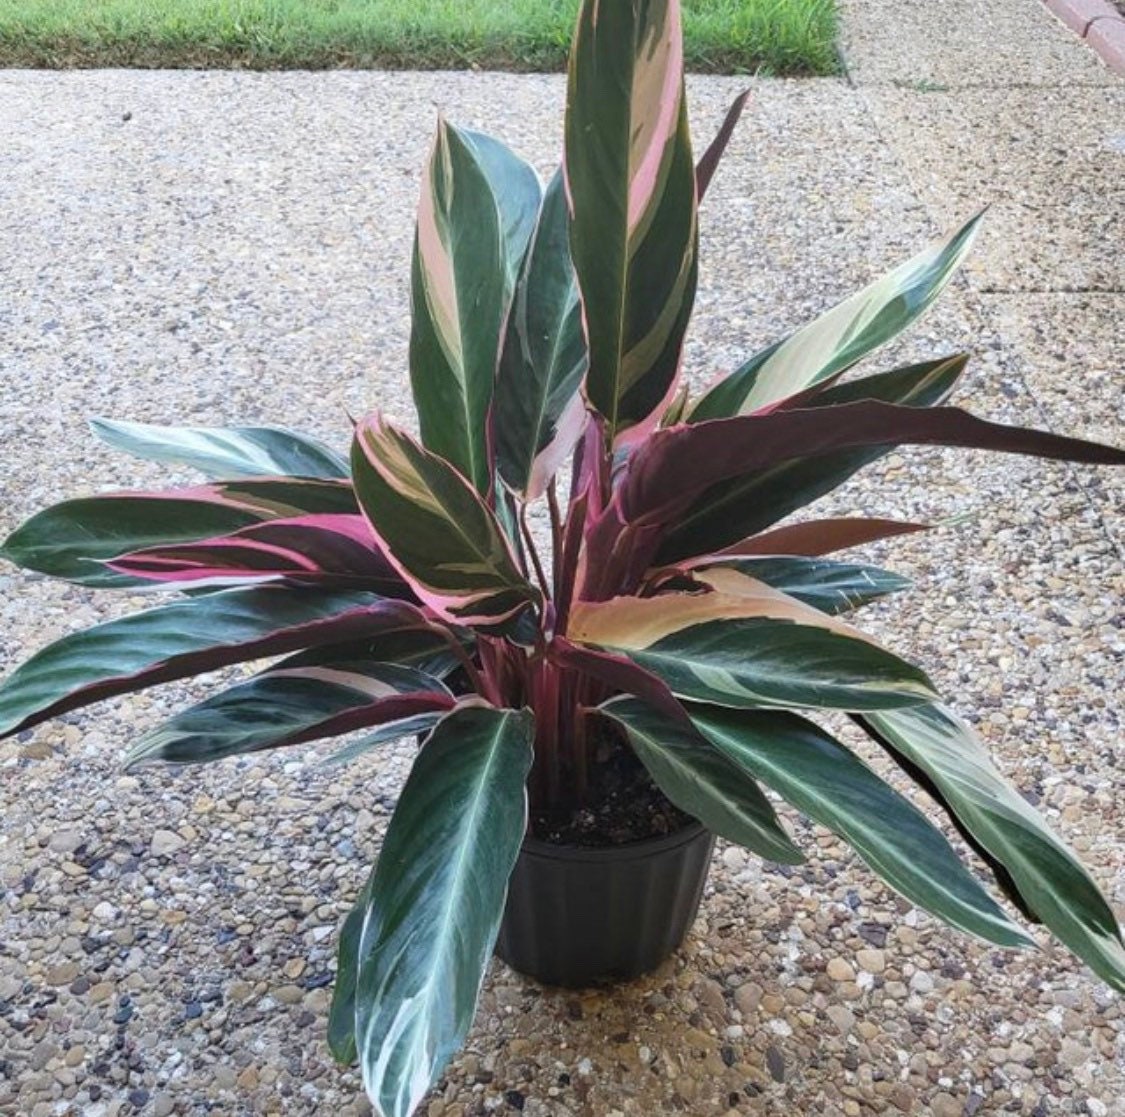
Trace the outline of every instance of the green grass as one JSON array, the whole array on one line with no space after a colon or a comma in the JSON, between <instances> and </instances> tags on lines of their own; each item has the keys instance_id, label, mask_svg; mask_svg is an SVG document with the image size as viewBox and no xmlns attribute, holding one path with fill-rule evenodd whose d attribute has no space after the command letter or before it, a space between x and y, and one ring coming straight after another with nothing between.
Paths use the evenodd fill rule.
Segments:
<instances>
[{"instance_id":1,"label":"green grass","mask_svg":"<svg viewBox=\"0 0 1125 1117\"><path fill-rule=\"evenodd\" d=\"M578 0L0 0L0 66L39 67L180 67L277 69L367 68L557 70L563 66ZM836 72L834 0L685 0L685 56L690 69L707 72L829 73Z\"/></svg>"}]
</instances>

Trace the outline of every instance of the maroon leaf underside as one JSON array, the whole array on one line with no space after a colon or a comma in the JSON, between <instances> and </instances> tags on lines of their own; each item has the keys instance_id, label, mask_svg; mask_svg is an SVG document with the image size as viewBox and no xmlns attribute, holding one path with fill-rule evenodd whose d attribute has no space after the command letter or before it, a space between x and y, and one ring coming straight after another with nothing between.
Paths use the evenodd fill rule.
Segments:
<instances>
[{"instance_id":1,"label":"maroon leaf underside","mask_svg":"<svg viewBox=\"0 0 1125 1117\"><path fill-rule=\"evenodd\" d=\"M621 655L577 645L563 637L555 637L550 646L552 656L558 664L596 680L608 687L610 694L621 693L630 694L647 702L673 721L690 728L691 723L682 707L664 682L626 657Z\"/></svg>"},{"instance_id":2,"label":"maroon leaf underside","mask_svg":"<svg viewBox=\"0 0 1125 1117\"><path fill-rule=\"evenodd\" d=\"M734 100L713 140L697 163L696 172L697 193L700 200L703 198L733 134L750 94L750 89L747 89Z\"/></svg>"},{"instance_id":3,"label":"maroon leaf underside","mask_svg":"<svg viewBox=\"0 0 1125 1117\"><path fill-rule=\"evenodd\" d=\"M213 647L167 659L139 672L103 679L75 690L31 714L5 732L10 736L64 713L112 697L240 663L325 644L367 639L393 632L433 627L432 623L419 608L403 601L380 601L372 605L353 609L328 618L297 625L248 642Z\"/></svg>"},{"instance_id":4,"label":"maroon leaf underside","mask_svg":"<svg viewBox=\"0 0 1125 1117\"><path fill-rule=\"evenodd\" d=\"M367 706L360 706L329 718L306 730L276 741L276 747L284 747L342 735L359 730L373 728L424 713L454 709L458 700L447 692L437 691L425 692L419 691L375 700Z\"/></svg>"},{"instance_id":5,"label":"maroon leaf underside","mask_svg":"<svg viewBox=\"0 0 1125 1117\"><path fill-rule=\"evenodd\" d=\"M817 557L884 539L929 530L931 525L921 523L874 518L831 518L805 521L762 532L724 550L711 557L762 555L778 555ZM680 566L689 567L697 564L699 560L689 560Z\"/></svg>"},{"instance_id":6,"label":"maroon leaf underside","mask_svg":"<svg viewBox=\"0 0 1125 1117\"><path fill-rule=\"evenodd\" d=\"M296 518L273 520L195 543L147 548L125 554L107 563L116 572L160 582L281 578L326 585L361 585L399 597L412 596L409 588L383 555L365 518L359 515L315 515Z\"/></svg>"},{"instance_id":7,"label":"maroon leaf underside","mask_svg":"<svg viewBox=\"0 0 1125 1117\"><path fill-rule=\"evenodd\" d=\"M734 485L788 461L812 459L850 448L920 444L1001 451L1096 464L1125 464L1125 450L1042 431L993 423L952 407L917 408L874 401L862 401L825 408L773 412L681 425L656 432L633 453L613 497L587 529L578 599L593 601L634 590L636 582L631 572L650 563L659 536L697 506L706 507L709 489ZM793 447L802 448L797 460Z\"/></svg>"}]
</instances>

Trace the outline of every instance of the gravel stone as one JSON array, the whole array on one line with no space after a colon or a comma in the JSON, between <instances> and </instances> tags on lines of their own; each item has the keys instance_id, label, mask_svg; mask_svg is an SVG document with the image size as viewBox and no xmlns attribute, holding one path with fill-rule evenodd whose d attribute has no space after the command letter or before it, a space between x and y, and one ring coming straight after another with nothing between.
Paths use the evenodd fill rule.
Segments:
<instances>
[{"instance_id":1,"label":"gravel stone","mask_svg":"<svg viewBox=\"0 0 1125 1117\"><path fill-rule=\"evenodd\" d=\"M153 834L150 847L151 853L155 856L164 856L174 854L180 851L187 844L181 836L171 831L163 829L157 829Z\"/></svg>"}]
</instances>

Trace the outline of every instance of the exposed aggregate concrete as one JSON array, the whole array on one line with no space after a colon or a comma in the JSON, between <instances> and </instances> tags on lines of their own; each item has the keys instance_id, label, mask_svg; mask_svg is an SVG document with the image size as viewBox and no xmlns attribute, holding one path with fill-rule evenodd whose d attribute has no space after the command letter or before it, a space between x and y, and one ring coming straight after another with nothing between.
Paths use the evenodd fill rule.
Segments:
<instances>
[{"instance_id":1,"label":"exposed aggregate concrete","mask_svg":"<svg viewBox=\"0 0 1125 1117\"><path fill-rule=\"evenodd\" d=\"M0 204L3 256L0 533L60 497L167 480L165 471L109 454L84 433L88 414L173 422L283 421L343 445L348 416L377 404L408 421L405 363L411 218L435 112L501 134L547 173L560 146L561 80L507 75L0 73L0 125L7 140ZM336 930L378 848L413 749L392 746L346 769L324 769L311 749L198 769L120 774L119 755L137 734L210 688L178 683L67 716L0 748L0 1112L18 1114L366 1114L355 1072L334 1067L323 1040ZM1019 956L967 940L893 896L830 834L793 819L810 864L783 870L719 843L699 920L685 949L655 974L611 993L546 991L495 963L470 1040L428 1102L427 1117L521 1110L532 1117L646 1117L653 1114L1120 1114L1125 1093L1125 1030L1121 1002L1058 946ZM1102 473L1006 458L902 450L834 496L825 509L938 518L973 509L967 524L869 551L917 580L915 591L866 613L869 630L919 661L992 742L998 762L1083 856L1121 914L1125 909L1125 833L1120 766L1125 649L1121 628L1120 483ZM927 198L873 123L865 96L842 81L762 83L705 206L702 286L687 368L698 384L902 259L937 231ZM1020 301L999 305L962 286L892 354L905 360L969 347L980 354L959 398L982 414L1108 437L1120 432L1120 393L1067 375L1046 313ZM0 571L0 671L63 632L145 604L22 576ZM708 135L742 82L698 78L689 83L698 142ZM1091 335L1081 356L1120 378L1120 333ZM1109 294L1099 310L1110 329L1125 319ZM1036 252L1036 228L1009 250ZM1061 326L1092 321L1082 303ZM960 196L964 215L988 197Z\"/></svg>"}]
</instances>

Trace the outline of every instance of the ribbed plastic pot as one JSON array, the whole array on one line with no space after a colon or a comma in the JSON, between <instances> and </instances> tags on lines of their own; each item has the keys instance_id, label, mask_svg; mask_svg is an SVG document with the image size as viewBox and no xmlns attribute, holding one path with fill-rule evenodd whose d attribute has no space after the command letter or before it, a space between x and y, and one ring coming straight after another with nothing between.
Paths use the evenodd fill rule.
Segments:
<instances>
[{"instance_id":1,"label":"ribbed plastic pot","mask_svg":"<svg viewBox=\"0 0 1125 1117\"><path fill-rule=\"evenodd\" d=\"M591 848L550 844L530 837L526 838L512 876L504 915L495 953L516 970L545 984L575 987L630 980L659 966L683 941L699 909L715 836L697 823L671 835L624 845Z\"/></svg>"}]
</instances>

